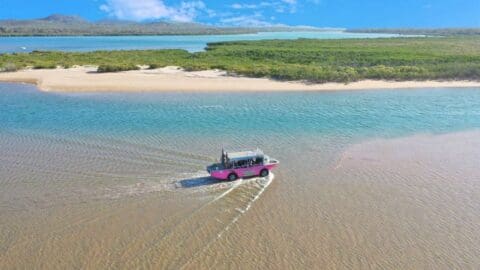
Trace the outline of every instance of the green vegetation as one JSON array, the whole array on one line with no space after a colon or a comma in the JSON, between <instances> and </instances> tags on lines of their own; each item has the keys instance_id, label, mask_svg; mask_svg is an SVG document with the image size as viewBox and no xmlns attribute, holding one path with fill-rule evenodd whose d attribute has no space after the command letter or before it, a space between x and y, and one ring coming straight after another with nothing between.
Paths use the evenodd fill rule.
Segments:
<instances>
[{"instance_id":1,"label":"green vegetation","mask_svg":"<svg viewBox=\"0 0 480 270\"><path fill-rule=\"evenodd\" d=\"M100 65L97 70L97 72L101 73L116 72L134 70L138 70L141 68L136 65L129 64L125 64L123 65Z\"/></svg>"},{"instance_id":2,"label":"green vegetation","mask_svg":"<svg viewBox=\"0 0 480 270\"><path fill-rule=\"evenodd\" d=\"M57 68L57 65L52 63L38 63L34 65L33 64L33 69L53 69Z\"/></svg>"},{"instance_id":3,"label":"green vegetation","mask_svg":"<svg viewBox=\"0 0 480 270\"><path fill-rule=\"evenodd\" d=\"M268 77L280 80L303 80L313 82L349 82L366 79L409 80L480 80L480 36L462 37L370 39L324 40L303 39L295 40L244 41L209 44L205 52L191 53L181 50L102 51L81 53L77 52L38 52L0 55L0 67L11 62L17 67L35 66L58 66L67 67L75 65L93 65L100 66L99 71L104 72L138 69L137 65L145 65L154 68L169 66L180 66L188 70L222 69L234 74L255 77Z\"/></svg>"},{"instance_id":4,"label":"green vegetation","mask_svg":"<svg viewBox=\"0 0 480 270\"><path fill-rule=\"evenodd\" d=\"M414 35L419 35L442 36L455 36L476 35L480 35L480 28L374 28L370 29L368 28L366 29L348 29L347 32L358 33L387 33L391 34Z\"/></svg>"},{"instance_id":5,"label":"green vegetation","mask_svg":"<svg viewBox=\"0 0 480 270\"><path fill-rule=\"evenodd\" d=\"M156 69L164 67L163 66L156 64L149 64L148 67L148 69Z\"/></svg>"},{"instance_id":6,"label":"green vegetation","mask_svg":"<svg viewBox=\"0 0 480 270\"><path fill-rule=\"evenodd\" d=\"M1 69L0 67L0 71L5 72L13 72L18 70L18 68L15 64L11 63L5 63Z\"/></svg>"}]
</instances>

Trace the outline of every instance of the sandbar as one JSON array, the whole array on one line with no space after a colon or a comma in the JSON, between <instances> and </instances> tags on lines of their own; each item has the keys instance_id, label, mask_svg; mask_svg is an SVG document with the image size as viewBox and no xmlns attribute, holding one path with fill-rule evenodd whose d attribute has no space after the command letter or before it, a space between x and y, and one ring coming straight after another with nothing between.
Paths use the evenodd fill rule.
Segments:
<instances>
[{"instance_id":1,"label":"sandbar","mask_svg":"<svg viewBox=\"0 0 480 270\"><path fill-rule=\"evenodd\" d=\"M95 66L82 66L65 69L26 69L14 72L6 72L0 73L0 82L16 82L34 84L42 91L65 92L159 92L185 91L202 92L214 91L235 92L258 91L326 91L349 90L386 89L444 88L463 88L480 87L480 81L388 81L366 80L349 83L327 83L317 84L298 81L279 81L266 78L252 78L237 76L232 76L221 70L212 70L188 72L176 67L167 67L151 70L144 68L140 70L114 73L97 73Z\"/></svg>"}]
</instances>

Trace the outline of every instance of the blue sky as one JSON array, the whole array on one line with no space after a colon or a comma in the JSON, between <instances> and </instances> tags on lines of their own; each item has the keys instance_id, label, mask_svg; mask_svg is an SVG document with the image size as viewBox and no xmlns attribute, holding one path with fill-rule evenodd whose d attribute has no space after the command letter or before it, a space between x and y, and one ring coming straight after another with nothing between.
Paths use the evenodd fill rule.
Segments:
<instances>
[{"instance_id":1,"label":"blue sky","mask_svg":"<svg viewBox=\"0 0 480 270\"><path fill-rule=\"evenodd\" d=\"M80 15L90 20L98 20L106 18L112 18L141 21L150 20L192 21L220 25L274 25L278 24L297 25L307 25L323 27L474 27L480 27L480 0L325 0L226 0L222 1L204 0L185 0L181 1L165 0L0 0L0 18L5 19L17 18L18 19L43 17L55 13Z\"/></svg>"}]
</instances>

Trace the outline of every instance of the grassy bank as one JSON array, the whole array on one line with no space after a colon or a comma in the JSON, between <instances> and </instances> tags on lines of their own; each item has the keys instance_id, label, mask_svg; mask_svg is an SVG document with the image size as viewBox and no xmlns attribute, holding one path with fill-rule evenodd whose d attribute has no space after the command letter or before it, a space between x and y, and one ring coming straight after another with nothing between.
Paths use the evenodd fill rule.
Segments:
<instances>
[{"instance_id":1,"label":"grassy bank","mask_svg":"<svg viewBox=\"0 0 480 270\"><path fill-rule=\"evenodd\" d=\"M390 34L413 35L417 35L440 36L480 36L480 28L360 28L358 29L347 29L346 32L355 33L386 33Z\"/></svg>"},{"instance_id":2,"label":"grassy bank","mask_svg":"<svg viewBox=\"0 0 480 270\"><path fill-rule=\"evenodd\" d=\"M101 66L100 71L106 72L136 69L138 65L147 65L153 68L172 65L179 66L189 70L221 69L237 74L253 77L268 77L281 80L305 80L313 82L350 82L365 79L410 80L480 80L480 37L457 37L378 39L324 40L313 40L309 39L231 42L210 44L205 52L191 53L181 50L104 51L80 53L72 52L40 52L0 55L0 67L8 65L10 69L31 66L37 68L51 68L56 66L69 67L76 65L92 65Z\"/></svg>"}]
</instances>

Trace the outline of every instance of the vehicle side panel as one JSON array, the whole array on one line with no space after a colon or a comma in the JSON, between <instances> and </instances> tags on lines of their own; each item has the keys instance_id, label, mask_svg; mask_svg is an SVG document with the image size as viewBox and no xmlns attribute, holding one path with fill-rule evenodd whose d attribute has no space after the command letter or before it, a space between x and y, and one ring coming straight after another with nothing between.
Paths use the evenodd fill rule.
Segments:
<instances>
[{"instance_id":1,"label":"vehicle side panel","mask_svg":"<svg viewBox=\"0 0 480 270\"><path fill-rule=\"evenodd\" d=\"M268 169L269 171L273 169L276 165L277 164L270 164L266 165L262 165L249 167L245 168L229 169L212 171L211 176L215 178L224 180L228 179L228 177L232 172L234 173L240 178L256 176L259 176L262 169Z\"/></svg>"}]
</instances>

